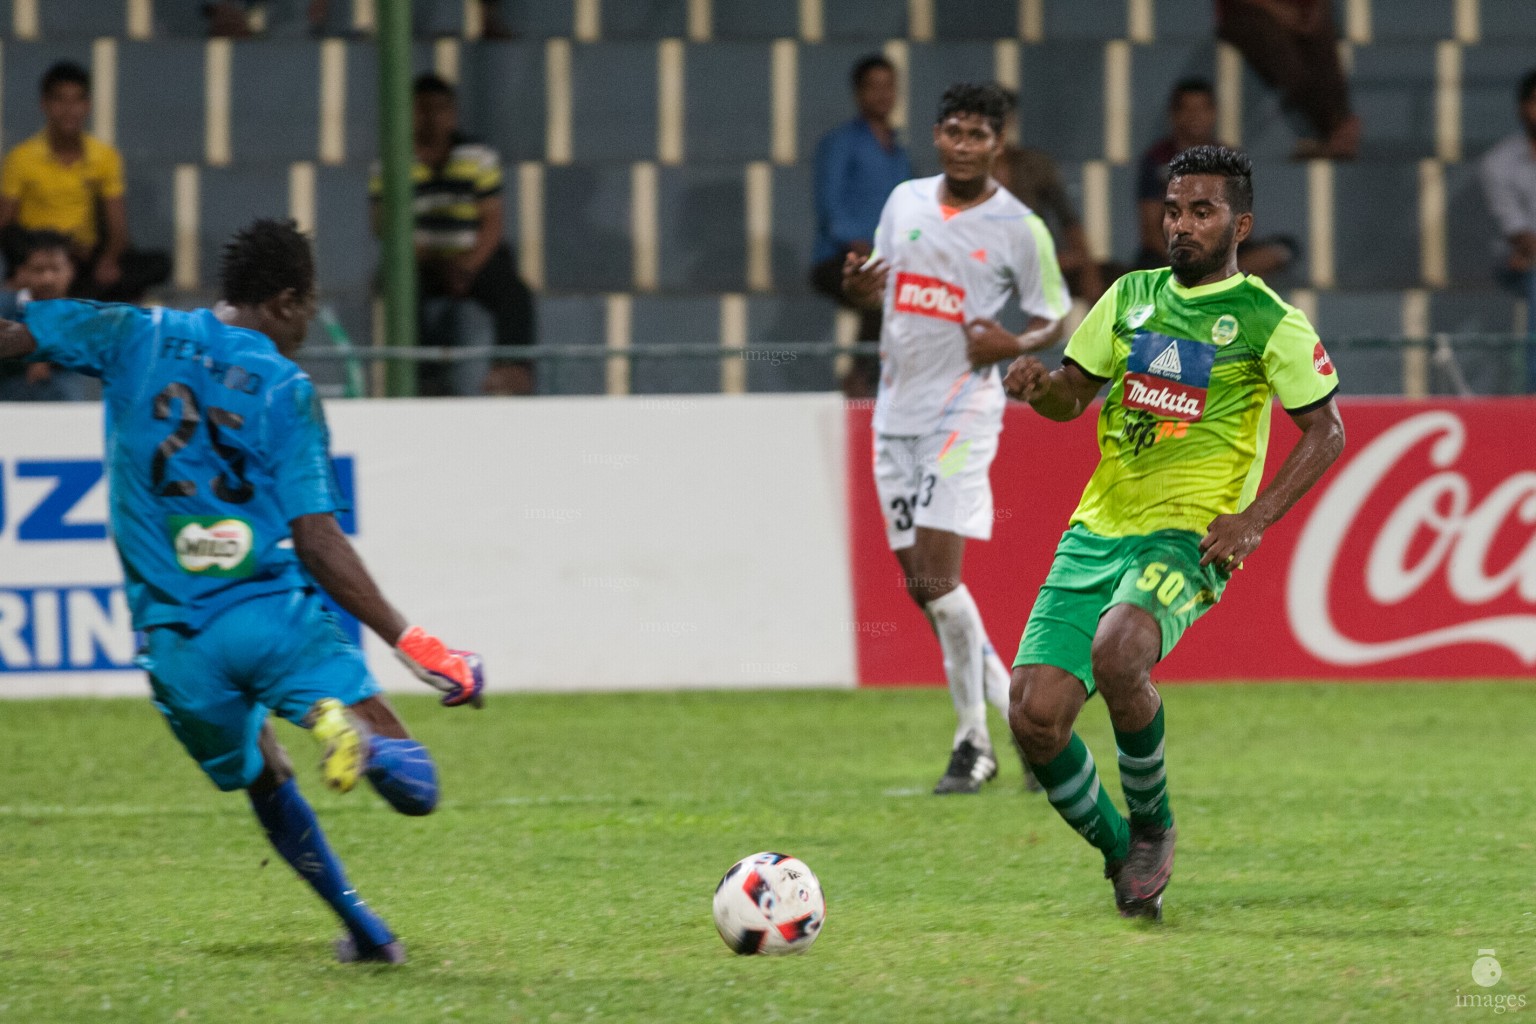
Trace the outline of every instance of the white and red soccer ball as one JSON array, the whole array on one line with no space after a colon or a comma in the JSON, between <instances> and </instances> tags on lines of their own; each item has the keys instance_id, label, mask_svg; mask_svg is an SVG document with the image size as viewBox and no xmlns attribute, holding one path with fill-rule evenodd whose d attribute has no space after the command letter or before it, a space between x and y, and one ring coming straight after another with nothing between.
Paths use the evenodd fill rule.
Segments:
<instances>
[{"instance_id":1,"label":"white and red soccer ball","mask_svg":"<svg viewBox=\"0 0 1536 1024\"><path fill-rule=\"evenodd\" d=\"M780 853L764 852L741 859L728 870L717 887L713 901L713 917L724 943L739 955L802 953L816 940L826 916L825 902L818 879L803 861Z\"/></svg>"}]
</instances>

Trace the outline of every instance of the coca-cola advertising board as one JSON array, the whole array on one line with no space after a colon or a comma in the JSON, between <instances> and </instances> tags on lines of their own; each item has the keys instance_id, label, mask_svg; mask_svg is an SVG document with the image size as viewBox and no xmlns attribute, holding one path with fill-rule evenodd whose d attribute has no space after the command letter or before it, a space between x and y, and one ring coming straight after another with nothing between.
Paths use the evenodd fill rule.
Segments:
<instances>
[{"instance_id":1,"label":"coca-cola advertising board","mask_svg":"<svg viewBox=\"0 0 1536 1024\"><path fill-rule=\"evenodd\" d=\"M1219 605L1195 624L1154 674L1159 680L1536 678L1536 399L1488 399L1440 402L1345 400L1341 404L1348 439L1344 453L1316 487L1265 535L1262 545L1235 574ZM1050 423L1023 406L1011 405L992 476L995 524L992 542L968 544L964 573L997 648L1010 663L1038 587L1097 457L1095 409L1069 424ZM869 409L849 407L850 505L860 682L871 685L935 682L944 679L938 648L927 622L905 594L897 562L888 549L869 469ZM1265 477L1271 479L1300 434L1278 406L1274 413Z\"/></svg>"}]
</instances>

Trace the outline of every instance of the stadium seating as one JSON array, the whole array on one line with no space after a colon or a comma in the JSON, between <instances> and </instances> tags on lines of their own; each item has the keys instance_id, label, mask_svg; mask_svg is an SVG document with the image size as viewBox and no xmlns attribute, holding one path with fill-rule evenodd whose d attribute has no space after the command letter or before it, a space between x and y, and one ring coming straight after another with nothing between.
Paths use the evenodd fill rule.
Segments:
<instances>
[{"instance_id":1,"label":"stadium seating","mask_svg":"<svg viewBox=\"0 0 1536 1024\"><path fill-rule=\"evenodd\" d=\"M1418 169L1414 162L1398 162L1343 164L1334 167L1334 218L1335 280L1340 288L1410 287L1420 281L1419 196Z\"/></svg>"},{"instance_id":2,"label":"stadium seating","mask_svg":"<svg viewBox=\"0 0 1536 1024\"><path fill-rule=\"evenodd\" d=\"M602 42L573 45L571 62L573 121L573 158L578 162L599 162L655 159L657 154L658 96L657 47L654 42Z\"/></svg>"},{"instance_id":3,"label":"stadium seating","mask_svg":"<svg viewBox=\"0 0 1536 1024\"><path fill-rule=\"evenodd\" d=\"M1203 40L1187 40L1135 46L1131 50L1131 71L1132 159L1138 159L1150 144L1168 133L1167 102L1174 85L1182 79L1199 78L1215 82L1215 47L1208 38Z\"/></svg>"},{"instance_id":4,"label":"stadium seating","mask_svg":"<svg viewBox=\"0 0 1536 1024\"><path fill-rule=\"evenodd\" d=\"M1522 41L1528 44L1536 40L1536 23L1528 0L1480 0L1480 18L1481 36L1483 40L1513 42Z\"/></svg>"},{"instance_id":5,"label":"stadium seating","mask_svg":"<svg viewBox=\"0 0 1536 1024\"><path fill-rule=\"evenodd\" d=\"M604 296L556 294L543 297L539 304L537 328L540 343L550 345L591 346L605 343L607 319ZM600 359L544 361L537 368L538 389L541 394L601 394L605 392L605 362Z\"/></svg>"},{"instance_id":6,"label":"stadium seating","mask_svg":"<svg viewBox=\"0 0 1536 1024\"><path fill-rule=\"evenodd\" d=\"M552 244L546 244L546 283L551 290L608 291L628 291L632 285L632 249L629 229L630 215L631 171L629 165L591 165L547 168L545 179L545 231Z\"/></svg>"},{"instance_id":7,"label":"stadium seating","mask_svg":"<svg viewBox=\"0 0 1536 1024\"><path fill-rule=\"evenodd\" d=\"M1405 40L1432 41L1454 37L1455 31L1453 4L1447 0L1378 0L1371 8L1371 35L1373 44Z\"/></svg>"},{"instance_id":8,"label":"stadium seating","mask_svg":"<svg viewBox=\"0 0 1536 1024\"><path fill-rule=\"evenodd\" d=\"M713 0L713 33L716 39L723 40L793 38L799 34L799 13L796 5L785 3L766 3L761 0Z\"/></svg>"},{"instance_id":9,"label":"stadium seating","mask_svg":"<svg viewBox=\"0 0 1536 1024\"><path fill-rule=\"evenodd\" d=\"M601 7L601 29L604 38L648 40L683 37L687 31L687 0L628 0L623 3L606 3Z\"/></svg>"},{"instance_id":10,"label":"stadium seating","mask_svg":"<svg viewBox=\"0 0 1536 1024\"><path fill-rule=\"evenodd\" d=\"M72 36L86 38L120 36L126 33L128 0L47 0L37 5L41 34L46 38L64 38Z\"/></svg>"},{"instance_id":11,"label":"stadium seating","mask_svg":"<svg viewBox=\"0 0 1536 1024\"><path fill-rule=\"evenodd\" d=\"M157 40L141 42L124 42L119 45L117 102L118 118L117 143L126 161L201 162L206 155L205 126L205 89L187 84L204 81L206 47L200 42L185 40ZM167 74L168 67L176 69L177 74Z\"/></svg>"},{"instance_id":12,"label":"stadium seating","mask_svg":"<svg viewBox=\"0 0 1536 1024\"><path fill-rule=\"evenodd\" d=\"M1104 42L1063 41L1022 47L1019 91L1025 99L1019 110L1020 133L1034 145L1051 153L1059 160L1082 160L1103 157L1105 114L1104 85Z\"/></svg>"},{"instance_id":13,"label":"stadium seating","mask_svg":"<svg viewBox=\"0 0 1536 1024\"><path fill-rule=\"evenodd\" d=\"M748 391L824 391L835 387L834 360L829 357L814 357L798 354L791 359L786 350L788 346L810 340L826 342L833 338L834 305L819 296L753 296L747 303L747 348L752 357L747 361L746 386Z\"/></svg>"},{"instance_id":14,"label":"stadium seating","mask_svg":"<svg viewBox=\"0 0 1536 1024\"><path fill-rule=\"evenodd\" d=\"M320 62L318 43L306 40L267 40L235 43L232 48L230 92L230 134L231 159L236 164L251 165L316 159L318 155Z\"/></svg>"},{"instance_id":15,"label":"stadium seating","mask_svg":"<svg viewBox=\"0 0 1536 1024\"><path fill-rule=\"evenodd\" d=\"M1462 150L1465 159L1474 160L1492 144L1519 129L1516 113L1516 87L1524 74L1536 68L1536 48L1529 43L1519 44L1501 41L1464 48L1462 56L1461 120ZM1536 22L1536 7L1528 11L1529 21Z\"/></svg>"},{"instance_id":16,"label":"stadium seating","mask_svg":"<svg viewBox=\"0 0 1536 1024\"><path fill-rule=\"evenodd\" d=\"M770 267L773 292L780 294L802 293L809 290L808 276L811 269L816 220L812 192L812 173L809 165L803 162L797 165L774 167L772 171Z\"/></svg>"},{"instance_id":17,"label":"stadium seating","mask_svg":"<svg viewBox=\"0 0 1536 1024\"><path fill-rule=\"evenodd\" d=\"M648 345L714 341L720 337L720 303L716 296L636 295L631 308L632 347L641 351ZM713 359L677 357L642 358L633 360L630 376L630 391L636 394L709 393L720 391L721 361Z\"/></svg>"},{"instance_id":18,"label":"stadium seating","mask_svg":"<svg viewBox=\"0 0 1536 1024\"><path fill-rule=\"evenodd\" d=\"M1473 161L1446 168L1446 228L1448 243L1447 271L1450 284L1454 286L1485 287L1492 279L1496 259L1495 240L1498 236L1497 226L1488 212L1481 184L1478 165Z\"/></svg>"},{"instance_id":19,"label":"stadium seating","mask_svg":"<svg viewBox=\"0 0 1536 1024\"><path fill-rule=\"evenodd\" d=\"M690 45L685 52L685 101L684 106L685 158L692 162L768 160L772 152L771 49L767 42L732 42Z\"/></svg>"},{"instance_id":20,"label":"stadium seating","mask_svg":"<svg viewBox=\"0 0 1536 1024\"><path fill-rule=\"evenodd\" d=\"M485 42L465 52L460 79L463 93L462 114L466 125L498 151L504 163L544 159L546 154L546 72L544 43L540 42Z\"/></svg>"},{"instance_id":21,"label":"stadium seating","mask_svg":"<svg viewBox=\"0 0 1536 1024\"><path fill-rule=\"evenodd\" d=\"M1019 32L1019 5L1017 0L934 0L934 28L936 39L992 40L1016 36Z\"/></svg>"},{"instance_id":22,"label":"stadium seating","mask_svg":"<svg viewBox=\"0 0 1536 1024\"><path fill-rule=\"evenodd\" d=\"M748 348L831 340L836 306L807 286L814 227L812 166L817 139L853 114L847 73L860 56L885 51L901 64L905 138L919 175L937 171L928 126L940 94L953 81L997 76L1000 40L1017 50L1021 141L1053 154L1075 199L1107 219L1109 255L1124 260L1136 251L1135 159L1165 128L1164 104L1172 83L1187 76L1218 77L1208 2L1192 0L931 0L931 21L907 0L709 0L600 0L590 6L543 0L499 4L515 41L473 41L474 7L461 0L412 0L413 71L439 68L460 82L464 127L496 147L506 164L507 238L519 239L518 164L532 164L543 177L540 340L556 344L602 342L615 301L628 301L631 344L722 339L722 296L744 296ZM55 59L73 59L113 78L99 117L127 160L130 219L137 243L171 250L177 237L176 167L198 167L199 298L206 296L222 236L257 213L289 213L292 164L314 163L314 217L325 298L357 341L371 338L370 290L378 258L367 220L366 179L379 142L377 50L357 0L331 0L322 32L341 43L309 39L306 0L267 0L265 39L229 43L228 83L217 81L222 52L201 38L207 26L193 2L153 0L151 39L131 38L129 0L38 0L36 38L12 38L14 2L0 0L0 146L8 148L38 129L36 81ZM1283 290L1318 286L1315 232L1324 230L1334 287L1313 291L1324 333L1401 335L1408 291L1436 284L1442 236L1446 291L1430 291L1429 330L1510 331L1521 302L1494 288L1494 229L1482 201L1476 160L1515 126L1513 86L1536 62L1536 21L1526 0L1371 0L1369 30L1345 49L1354 105L1366 125L1361 160L1324 173L1289 160L1297 132L1272 91L1243 68L1239 143L1255 158L1257 233L1293 235L1302 245L1302 260L1270 283ZM736 379L751 391L829 387L831 359L748 359L739 380L713 360L637 361L629 383L636 392L717 390ZM1401 351L1353 349L1336 356L1348 378L1388 392L1402 387ZM600 392L608 386L605 363L544 364L541 392ZM663 118L659 109L671 48L682 39L682 118ZM341 50L342 110L322 109L322 67ZM553 38L570 48L569 81L548 63ZM655 180L655 210L634 210L634 185ZM766 217L769 237L748 240L750 218ZM793 110L775 109L778 87L789 86ZM1320 180L1331 184L1332 207L1320 210ZM1083 190L1108 170L1107 194ZM1113 73L1129 52L1129 87ZM569 86L569 124L560 100Z\"/></svg>"},{"instance_id":23,"label":"stadium seating","mask_svg":"<svg viewBox=\"0 0 1536 1024\"><path fill-rule=\"evenodd\" d=\"M823 0L823 33L827 40L857 40L874 41L907 36L908 27L908 0Z\"/></svg>"},{"instance_id":24,"label":"stadium seating","mask_svg":"<svg viewBox=\"0 0 1536 1024\"><path fill-rule=\"evenodd\" d=\"M719 165L664 167L658 172L659 287L669 292L708 291L738 291L746 289L746 251L744 178L739 166Z\"/></svg>"},{"instance_id":25,"label":"stadium seating","mask_svg":"<svg viewBox=\"0 0 1536 1024\"><path fill-rule=\"evenodd\" d=\"M1433 156L1436 151L1436 44L1427 42L1379 43L1355 49L1350 79L1352 106L1367 128L1361 151L1367 156L1406 159Z\"/></svg>"}]
</instances>

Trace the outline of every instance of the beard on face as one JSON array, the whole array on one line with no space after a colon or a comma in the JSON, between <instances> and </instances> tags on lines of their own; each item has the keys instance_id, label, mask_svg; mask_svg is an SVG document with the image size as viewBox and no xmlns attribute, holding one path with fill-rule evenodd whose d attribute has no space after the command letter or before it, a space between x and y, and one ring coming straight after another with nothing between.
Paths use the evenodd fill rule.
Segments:
<instances>
[{"instance_id":1,"label":"beard on face","mask_svg":"<svg viewBox=\"0 0 1536 1024\"><path fill-rule=\"evenodd\" d=\"M1234 217L1216 245L1209 251L1192 248L1175 249L1173 241L1169 243L1168 254L1169 264L1182 284L1199 281L1221 269L1226 264L1235 236L1236 222Z\"/></svg>"}]
</instances>

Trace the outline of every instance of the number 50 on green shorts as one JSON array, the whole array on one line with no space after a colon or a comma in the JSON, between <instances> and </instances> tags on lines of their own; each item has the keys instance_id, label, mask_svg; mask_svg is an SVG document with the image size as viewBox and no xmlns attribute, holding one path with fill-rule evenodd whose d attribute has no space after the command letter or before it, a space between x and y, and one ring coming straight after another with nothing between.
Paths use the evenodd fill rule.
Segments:
<instances>
[{"instance_id":1,"label":"number 50 on green shorts","mask_svg":"<svg viewBox=\"0 0 1536 1024\"><path fill-rule=\"evenodd\" d=\"M1230 575L1212 566L1200 566L1199 534L1183 530L1166 530L1140 536L1104 537L1073 524L1062 537L1049 572L1032 609L1014 665L1044 664L1062 668L1083 681L1090 695L1095 691L1091 665L1092 641L1102 614L1116 604L1131 604L1148 611L1158 623L1162 635L1161 656L1166 656L1189 626L1218 601Z\"/></svg>"}]
</instances>

